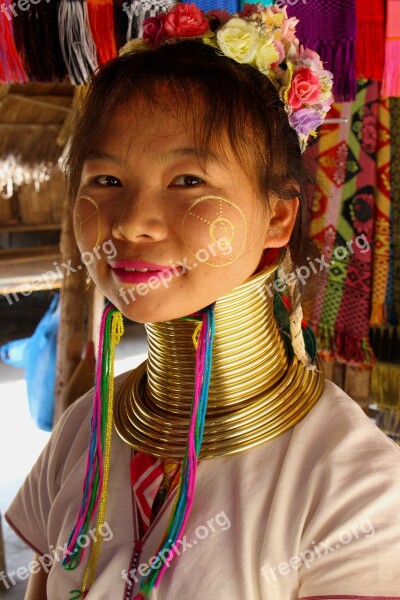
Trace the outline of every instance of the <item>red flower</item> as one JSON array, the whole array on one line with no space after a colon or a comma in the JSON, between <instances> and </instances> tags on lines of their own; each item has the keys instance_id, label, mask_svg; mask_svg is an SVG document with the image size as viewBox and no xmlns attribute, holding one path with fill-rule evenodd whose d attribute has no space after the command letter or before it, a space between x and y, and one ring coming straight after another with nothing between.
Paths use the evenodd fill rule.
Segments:
<instances>
[{"instance_id":1,"label":"red flower","mask_svg":"<svg viewBox=\"0 0 400 600\"><path fill-rule=\"evenodd\" d=\"M255 13L260 12L259 9L258 5L253 3L243 3L243 9L240 11L238 11L239 16L242 18L248 17Z\"/></svg>"},{"instance_id":2,"label":"red flower","mask_svg":"<svg viewBox=\"0 0 400 600\"><path fill-rule=\"evenodd\" d=\"M220 23L220 25L224 25L227 21L229 21L231 17L228 11L219 9L213 9L209 11L208 10L207 16L212 17L214 17L218 19Z\"/></svg>"},{"instance_id":3,"label":"red flower","mask_svg":"<svg viewBox=\"0 0 400 600\"><path fill-rule=\"evenodd\" d=\"M299 109L302 105L307 104L311 105L317 103L321 93L321 84L318 75L310 70L309 68L301 67L297 71L292 80L288 101L289 105L294 109Z\"/></svg>"},{"instance_id":4,"label":"red flower","mask_svg":"<svg viewBox=\"0 0 400 600\"><path fill-rule=\"evenodd\" d=\"M209 30L209 22L200 9L195 4L179 3L174 6L165 17L164 26L165 31L169 37L191 37L198 36Z\"/></svg>"},{"instance_id":5,"label":"red flower","mask_svg":"<svg viewBox=\"0 0 400 600\"><path fill-rule=\"evenodd\" d=\"M164 23L166 14L161 12L157 16L148 18L144 20L143 25L143 39L145 40L154 46L156 46L168 37L164 29Z\"/></svg>"}]
</instances>

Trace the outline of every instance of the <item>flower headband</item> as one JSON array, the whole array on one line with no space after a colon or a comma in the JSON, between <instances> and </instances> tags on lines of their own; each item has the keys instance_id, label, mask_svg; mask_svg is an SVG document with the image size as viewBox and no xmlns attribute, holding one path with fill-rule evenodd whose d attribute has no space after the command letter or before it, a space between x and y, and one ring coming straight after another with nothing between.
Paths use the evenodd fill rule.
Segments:
<instances>
[{"instance_id":1,"label":"flower headband","mask_svg":"<svg viewBox=\"0 0 400 600\"><path fill-rule=\"evenodd\" d=\"M305 150L309 136L316 136L316 128L322 124L333 100L332 90L333 76L331 72L325 70L318 54L299 45L299 40L294 36L298 19L287 16L286 7L264 7L260 4L244 4L244 10L230 15L227 11L215 10L204 13L194 4L178 3L167 12L161 12L157 16L146 19L143 24L143 38L129 41L120 51L120 55L132 52L140 48L152 48L172 39L197 38L214 47L221 53L239 63L252 65L269 78L275 86L284 105L291 126L297 133L301 150Z\"/></svg>"}]
</instances>

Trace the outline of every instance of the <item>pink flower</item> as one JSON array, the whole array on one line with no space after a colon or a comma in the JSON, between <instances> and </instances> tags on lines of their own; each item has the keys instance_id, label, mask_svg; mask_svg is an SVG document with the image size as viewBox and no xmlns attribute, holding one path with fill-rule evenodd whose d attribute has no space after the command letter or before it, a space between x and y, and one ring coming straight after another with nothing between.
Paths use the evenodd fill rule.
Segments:
<instances>
[{"instance_id":1,"label":"pink flower","mask_svg":"<svg viewBox=\"0 0 400 600\"><path fill-rule=\"evenodd\" d=\"M284 39L289 41L294 44L295 38L296 27L299 21L297 18L292 17L290 18L284 19L283 24L282 22L281 37L282 41Z\"/></svg>"},{"instance_id":2,"label":"pink flower","mask_svg":"<svg viewBox=\"0 0 400 600\"><path fill-rule=\"evenodd\" d=\"M310 105L315 104L318 102L321 91L321 86L319 77L308 68L301 67L297 71L292 80L288 100L289 105L294 109L299 109L302 105L306 104Z\"/></svg>"},{"instance_id":3,"label":"pink flower","mask_svg":"<svg viewBox=\"0 0 400 600\"><path fill-rule=\"evenodd\" d=\"M284 60L285 56L285 50L283 45L281 41L277 40L274 40L274 45L279 55L278 59L275 63L271 64L271 68L273 69L276 67Z\"/></svg>"},{"instance_id":4,"label":"pink flower","mask_svg":"<svg viewBox=\"0 0 400 600\"><path fill-rule=\"evenodd\" d=\"M174 6L165 17L164 26L165 31L169 37L191 37L198 36L209 30L209 22L200 9L195 4L179 3Z\"/></svg>"},{"instance_id":5,"label":"pink flower","mask_svg":"<svg viewBox=\"0 0 400 600\"><path fill-rule=\"evenodd\" d=\"M144 20L143 25L143 39L145 40L154 46L156 46L162 42L167 36L164 29L164 23L166 15L161 12L157 16L148 18Z\"/></svg>"}]
</instances>

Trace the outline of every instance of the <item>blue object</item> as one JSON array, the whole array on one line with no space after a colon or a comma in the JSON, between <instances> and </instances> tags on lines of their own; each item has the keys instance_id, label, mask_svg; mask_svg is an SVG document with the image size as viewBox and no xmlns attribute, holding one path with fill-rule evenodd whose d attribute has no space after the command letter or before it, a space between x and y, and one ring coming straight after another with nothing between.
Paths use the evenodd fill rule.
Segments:
<instances>
[{"instance_id":1,"label":"blue object","mask_svg":"<svg viewBox=\"0 0 400 600\"><path fill-rule=\"evenodd\" d=\"M230 13L234 13L240 10L240 0L195 0L195 5L205 13L213 9L226 10Z\"/></svg>"},{"instance_id":2,"label":"blue object","mask_svg":"<svg viewBox=\"0 0 400 600\"><path fill-rule=\"evenodd\" d=\"M31 337L13 341L3 345L0 349L1 360L7 364L21 368L25 368L25 376L30 414L37 427L45 431L52 431L54 407L54 394L56 374L56 363L57 335L60 317L59 293L56 293L48 309Z\"/></svg>"}]
</instances>

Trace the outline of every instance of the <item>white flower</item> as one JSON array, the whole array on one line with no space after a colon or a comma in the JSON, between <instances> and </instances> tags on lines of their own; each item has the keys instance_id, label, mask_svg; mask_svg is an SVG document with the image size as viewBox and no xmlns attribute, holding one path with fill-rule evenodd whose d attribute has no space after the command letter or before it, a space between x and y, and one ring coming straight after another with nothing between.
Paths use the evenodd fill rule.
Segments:
<instances>
[{"instance_id":1,"label":"white flower","mask_svg":"<svg viewBox=\"0 0 400 600\"><path fill-rule=\"evenodd\" d=\"M248 22L240 18L231 18L217 33L217 38L220 49L224 54L239 63L248 63L252 61L256 53L259 39L259 33L255 22Z\"/></svg>"}]
</instances>

